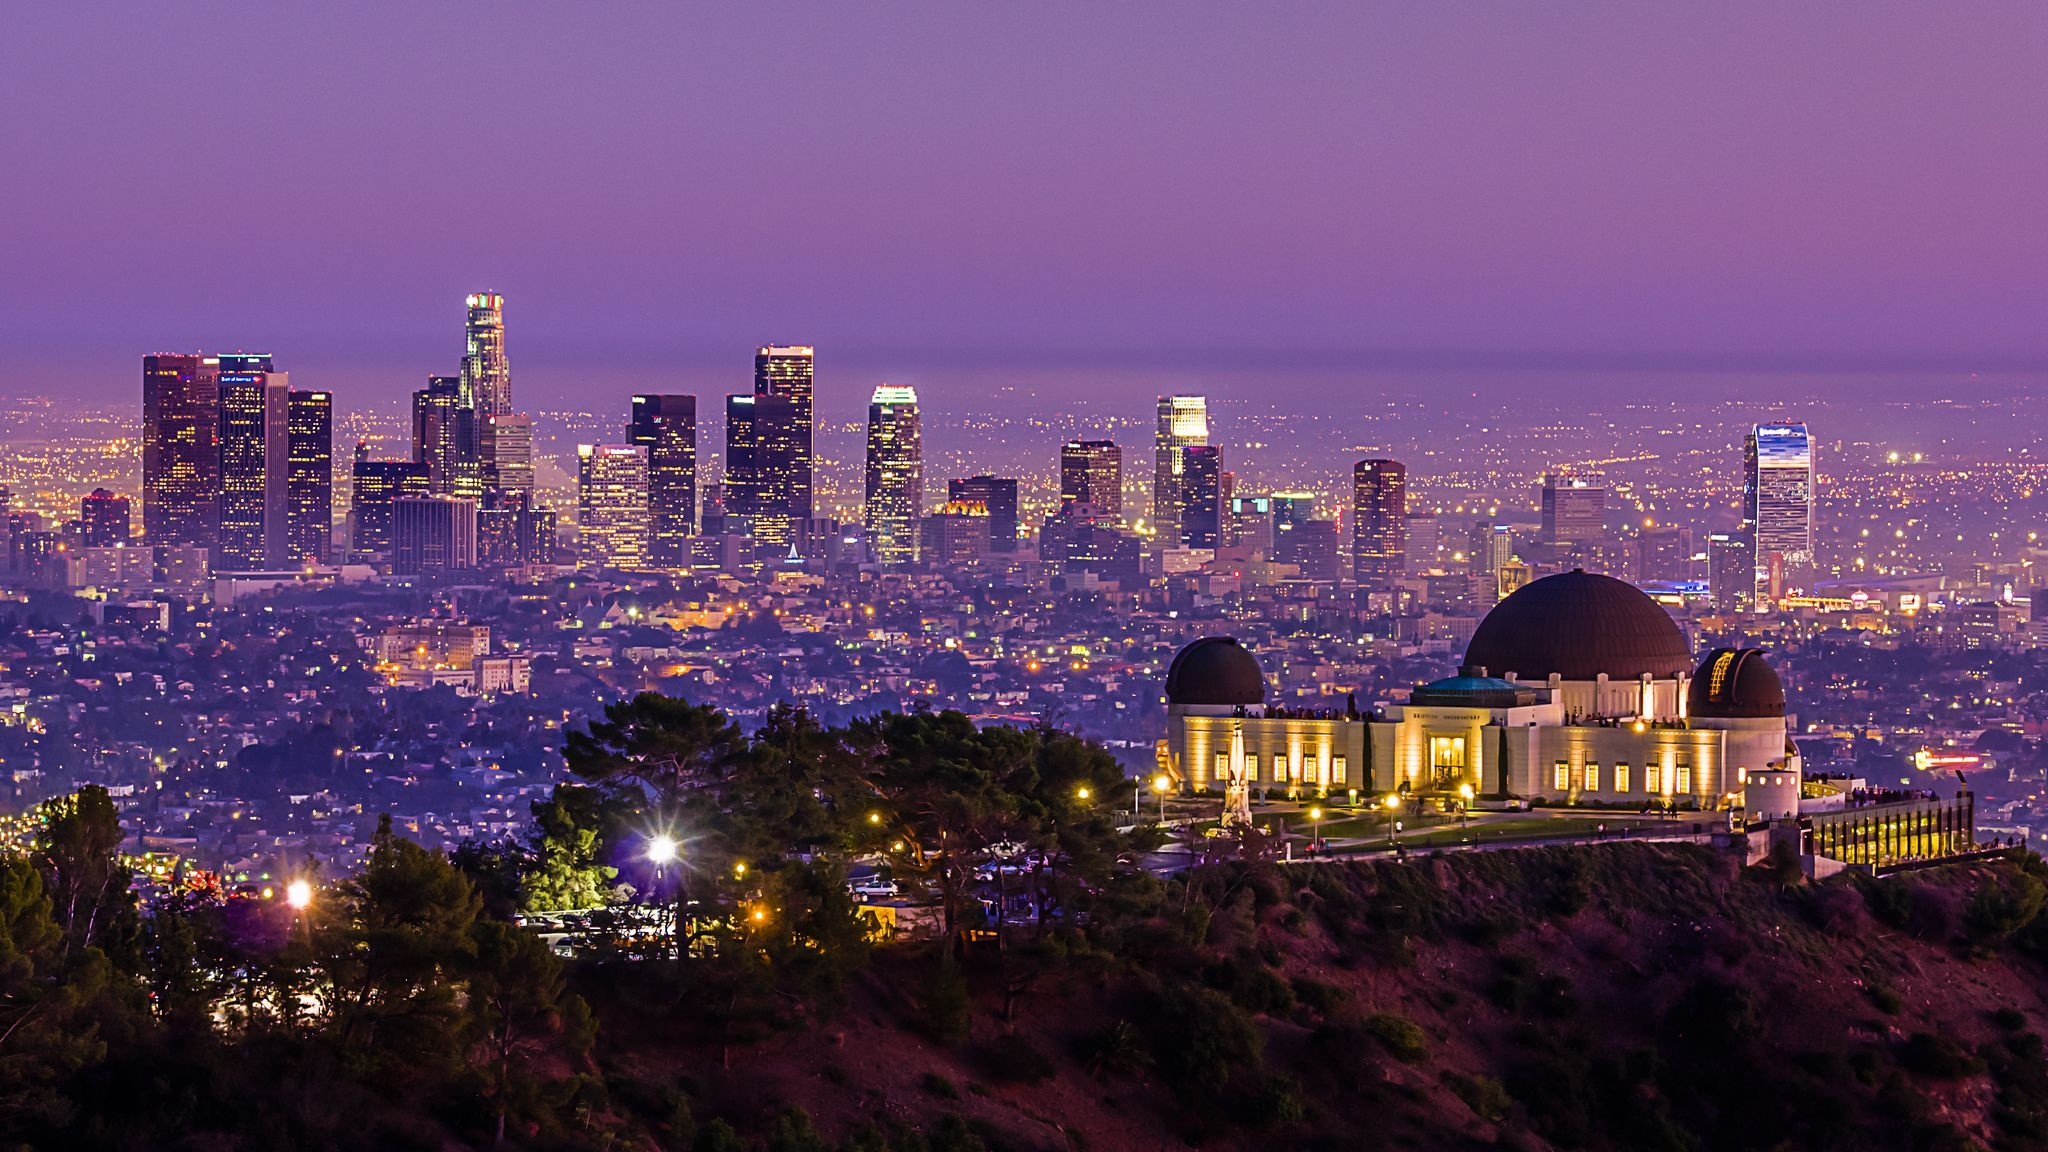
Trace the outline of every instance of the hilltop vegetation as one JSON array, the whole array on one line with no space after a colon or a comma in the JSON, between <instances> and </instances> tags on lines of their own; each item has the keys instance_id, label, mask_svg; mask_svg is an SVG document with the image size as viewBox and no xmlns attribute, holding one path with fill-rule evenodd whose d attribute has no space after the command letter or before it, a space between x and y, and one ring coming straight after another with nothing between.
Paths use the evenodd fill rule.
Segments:
<instances>
[{"instance_id":1,"label":"hilltop vegetation","mask_svg":"<svg viewBox=\"0 0 2048 1152\"><path fill-rule=\"evenodd\" d=\"M1134 843L1110 819L1120 775L1102 751L1051 729L979 731L955 714L892 716L827 730L790 711L746 737L713 711L642 697L570 742L570 761L587 781L540 805L533 839L441 856L382 832L361 875L325 883L304 913L276 901L188 897L141 917L113 851L120 838L112 804L91 789L56 810L34 854L0 863L0 1147L107 1149L762 1149L768 1152L1207 1148L2048 1149L2045 867L2029 854L1877 881L1845 877L1811 886L1777 865L1747 870L1703 847L1629 844L1306 865L1233 860L1163 880L1119 860ZM567 963L507 918L523 907L575 904L638 882L630 858L653 828L685 834L682 883L639 893L684 908L674 934ZM847 859L876 850L942 897L936 939L875 942L844 886ZM1045 863L1015 880L1037 915L987 932L967 875L990 844L1023 846Z\"/></svg>"}]
</instances>

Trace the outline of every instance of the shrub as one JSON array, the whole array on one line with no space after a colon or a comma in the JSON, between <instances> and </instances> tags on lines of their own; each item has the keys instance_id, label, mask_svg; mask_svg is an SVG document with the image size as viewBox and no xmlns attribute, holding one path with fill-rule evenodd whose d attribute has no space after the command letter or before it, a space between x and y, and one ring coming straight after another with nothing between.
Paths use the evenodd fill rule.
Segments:
<instances>
[{"instance_id":1,"label":"shrub","mask_svg":"<svg viewBox=\"0 0 2048 1152\"><path fill-rule=\"evenodd\" d=\"M1204 982L1229 996L1238 1005L1253 1013L1272 1014L1282 1013L1293 1007L1295 996L1288 982L1270 970L1240 956L1220 960L1204 969Z\"/></svg>"},{"instance_id":2,"label":"shrub","mask_svg":"<svg viewBox=\"0 0 2048 1152\"><path fill-rule=\"evenodd\" d=\"M920 1087L926 1094L943 1099L954 1100L959 1099L959 1091L951 1080L937 1072L927 1072L919 1080Z\"/></svg>"},{"instance_id":3,"label":"shrub","mask_svg":"<svg viewBox=\"0 0 2048 1152\"><path fill-rule=\"evenodd\" d=\"M1241 1111L1243 1121L1252 1128L1265 1130L1298 1124L1307 1118L1307 1108L1297 1082L1285 1075L1275 1074L1265 1078L1263 1083L1244 1099Z\"/></svg>"},{"instance_id":4,"label":"shrub","mask_svg":"<svg viewBox=\"0 0 2048 1152\"><path fill-rule=\"evenodd\" d=\"M1290 984L1295 1000L1317 1014L1327 1016L1342 1008L1349 998L1348 991L1340 987L1304 976L1292 978Z\"/></svg>"},{"instance_id":5,"label":"shrub","mask_svg":"<svg viewBox=\"0 0 2048 1152\"><path fill-rule=\"evenodd\" d=\"M1427 1037L1421 1027L1405 1017L1390 1013L1379 1013L1368 1017L1364 1022L1365 1029L1392 1055L1404 1062L1412 1063L1420 1061L1427 1055Z\"/></svg>"},{"instance_id":6,"label":"shrub","mask_svg":"<svg viewBox=\"0 0 2048 1152\"><path fill-rule=\"evenodd\" d=\"M1129 1021L1118 1019L1083 1044L1084 1057L1091 1073L1099 1077L1137 1075L1151 1062L1143 1047L1138 1031Z\"/></svg>"},{"instance_id":7,"label":"shrub","mask_svg":"<svg viewBox=\"0 0 2048 1152\"><path fill-rule=\"evenodd\" d=\"M1865 986L1865 993L1875 1008L1886 1015L1897 1016L1904 1005L1902 999L1896 991L1882 984L1872 981Z\"/></svg>"},{"instance_id":8,"label":"shrub","mask_svg":"<svg viewBox=\"0 0 2048 1152\"><path fill-rule=\"evenodd\" d=\"M1022 1036L1011 1032L998 1037L984 1052L984 1060L992 1076L1000 1081L1020 1083L1035 1083L1051 1078L1055 1071L1054 1062Z\"/></svg>"},{"instance_id":9,"label":"shrub","mask_svg":"<svg viewBox=\"0 0 2048 1152\"><path fill-rule=\"evenodd\" d=\"M1446 1071L1441 1079L1478 1117L1489 1122L1497 1123L1506 1117L1512 1105L1512 1100L1499 1082L1484 1076L1472 1077L1453 1071Z\"/></svg>"},{"instance_id":10,"label":"shrub","mask_svg":"<svg viewBox=\"0 0 2048 1152\"><path fill-rule=\"evenodd\" d=\"M1227 1087L1234 1073L1256 1074L1263 1068L1263 1037L1250 1018L1227 997L1204 988L1177 987L1164 992L1149 1020L1149 1035L1156 1063L1184 1098L1209 1096Z\"/></svg>"},{"instance_id":11,"label":"shrub","mask_svg":"<svg viewBox=\"0 0 2048 1152\"><path fill-rule=\"evenodd\" d=\"M2026 1027L2027 1018L2023 1012L2009 1006L1997 1009L1992 1015L1993 1022L2003 1031L2018 1032Z\"/></svg>"},{"instance_id":12,"label":"shrub","mask_svg":"<svg viewBox=\"0 0 2048 1152\"><path fill-rule=\"evenodd\" d=\"M1906 1069L1917 1074L1938 1079L1959 1079L1984 1071L1984 1063L1975 1058L1954 1039L1937 1033L1917 1032L1910 1036L1901 1049L1900 1062Z\"/></svg>"},{"instance_id":13,"label":"shrub","mask_svg":"<svg viewBox=\"0 0 2048 1152\"><path fill-rule=\"evenodd\" d=\"M936 958L921 1004L921 1028L931 1039L943 1044L954 1044L964 1039L969 1032L971 1016L971 999L965 979L949 951L942 950Z\"/></svg>"}]
</instances>

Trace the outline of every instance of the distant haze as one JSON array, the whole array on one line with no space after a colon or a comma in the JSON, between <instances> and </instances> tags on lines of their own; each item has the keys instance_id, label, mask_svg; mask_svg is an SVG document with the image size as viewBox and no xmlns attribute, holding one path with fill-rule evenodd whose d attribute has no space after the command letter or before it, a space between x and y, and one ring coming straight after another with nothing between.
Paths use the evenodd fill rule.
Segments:
<instances>
[{"instance_id":1,"label":"distant haze","mask_svg":"<svg viewBox=\"0 0 2048 1152\"><path fill-rule=\"evenodd\" d=\"M988 382L997 365L1020 366L1078 396L1112 373L1134 393L1221 365L1270 396L1297 363L1362 389L1373 374L1558 365L1942 371L2048 365L2047 6L1661 4L1327 4L161 5L8 5L0 22L0 392L130 397L145 350L262 348L307 382L379 404L456 365L465 291L504 291L515 384L525 405L673 384L706 393L744 388L755 342L819 344L821 405L906 371Z\"/></svg>"}]
</instances>

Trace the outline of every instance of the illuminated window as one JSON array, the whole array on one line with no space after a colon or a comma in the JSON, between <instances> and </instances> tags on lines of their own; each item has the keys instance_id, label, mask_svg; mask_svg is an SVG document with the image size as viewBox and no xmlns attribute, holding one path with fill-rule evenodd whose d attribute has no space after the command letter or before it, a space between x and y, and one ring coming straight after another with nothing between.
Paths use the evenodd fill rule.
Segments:
<instances>
[{"instance_id":1,"label":"illuminated window","mask_svg":"<svg viewBox=\"0 0 2048 1152\"><path fill-rule=\"evenodd\" d=\"M1285 756L1281 754L1275 754L1272 763L1272 780L1276 782L1284 782L1287 778L1287 762Z\"/></svg>"},{"instance_id":2,"label":"illuminated window","mask_svg":"<svg viewBox=\"0 0 2048 1152\"><path fill-rule=\"evenodd\" d=\"M1646 788L1649 793L1656 794L1661 791L1661 769L1659 765L1652 764L1646 766Z\"/></svg>"},{"instance_id":3,"label":"illuminated window","mask_svg":"<svg viewBox=\"0 0 2048 1152\"><path fill-rule=\"evenodd\" d=\"M1449 789L1466 780L1467 772L1467 739L1462 736L1436 736L1430 738L1431 779L1437 787Z\"/></svg>"},{"instance_id":4,"label":"illuminated window","mask_svg":"<svg viewBox=\"0 0 2048 1152\"><path fill-rule=\"evenodd\" d=\"M1584 767L1583 789L1587 791L1597 791L1599 787L1599 766L1595 763L1589 763Z\"/></svg>"},{"instance_id":5,"label":"illuminated window","mask_svg":"<svg viewBox=\"0 0 2048 1152\"><path fill-rule=\"evenodd\" d=\"M1675 767L1675 791L1682 794L1691 792L1691 770L1689 765L1680 764Z\"/></svg>"},{"instance_id":6,"label":"illuminated window","mask_svg":"<svg viewBox=\"0 0 2048 1152\"><path fill-rule=\"evenodd\" d=\"M1567 792L1570 788L1570 768L1567 762L1560 761L1554 765L1554 790L1560 792Z\"/></svg>"},{"instance_id":7,"label":"illuminated window","mask_svg":"<svg viewBox=\"0 0 2048 1152\"><path fill-rule=\"evenodd\" d=\"M1332 759L1331 778L1333 783L1340 784L1347 784L1347 766L1346 757L1339 755Z\"/></svg>"},{"instance_id":8,"label":"illuminated window","mask_svg":"<svg viewBox=\"0 0 2048 1152\"><path fill-rule=\"evenodd\" d=\"M1614 791L1625 793L1630 789L1630 766L1625 763L1617 763L1614 768Z\"/></svg>"},{"instance_id":9,"label":"illuminated window","mask_svg":"<svg viewBox=\"0 0 2048 1152\"><path fill-rule=\"evenodd\" d=\"M1219 780L1227 780L1229 773L1229 762L1227 754L1217 753L1214 758L1214 768L1212 779Z\"/></svg>"}]
</instances>

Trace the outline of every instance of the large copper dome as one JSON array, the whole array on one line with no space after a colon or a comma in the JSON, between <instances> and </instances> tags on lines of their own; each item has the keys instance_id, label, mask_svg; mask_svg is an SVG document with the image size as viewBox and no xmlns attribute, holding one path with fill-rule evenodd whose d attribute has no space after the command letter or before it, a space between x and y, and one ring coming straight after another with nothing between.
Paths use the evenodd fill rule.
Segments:
<instances>
[{"instance_id":1,"label":"large copper dome","mask_svg":"<svg viewBox=\"0 0 2048 1152\"><path fill-rule=\"evenodd\" d=\"M1262 670L1256 658L1232 637L1204 637L1188 644L1177 653L1168 670L1165 689L1169 704L1205 706L1253 706L1264 704L1265 684Z\"/></svg>"},{"instance_id":2,"label":"large copper dome","mask_svg":"<svg viewBox=\"0 0 2048 1152\"><path fill-rule=\"evenodd\" d=\"M1542 681L1553 673L1568 681L1592 681L1602 673L1614 680L1634 680L1646 673L1662 679L1690 672L1693 663L1683 633L1663 608L1636 587L1611 577L1575 570L1528 583L1499 603L1481 622L1468 646L1465 665L1491 676L1514 675L1522 681Z\"/></svg>"}]
</instances>

